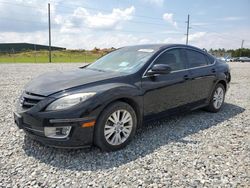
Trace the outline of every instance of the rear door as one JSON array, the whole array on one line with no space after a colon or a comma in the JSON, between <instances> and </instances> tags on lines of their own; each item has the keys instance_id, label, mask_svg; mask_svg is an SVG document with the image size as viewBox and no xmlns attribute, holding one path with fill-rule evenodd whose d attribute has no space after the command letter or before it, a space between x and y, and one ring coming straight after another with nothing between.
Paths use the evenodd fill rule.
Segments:
<instances>
[{"instance_id":1,"label":"rear door","mask_svg":"<svg viewBox=\"0 0 250 188\"><path fill-rule=\"evenodd\" d=\"M213 87L213 85L216 79L216 69L213 63L208 57L207 55L202 52L190 49L186 49L186 55L188 62L188 67L190 75L192 91L192 98L191 100L199 105L199 104L203 104L207 98L208 98Z\"/></svg>"}]
</instances>

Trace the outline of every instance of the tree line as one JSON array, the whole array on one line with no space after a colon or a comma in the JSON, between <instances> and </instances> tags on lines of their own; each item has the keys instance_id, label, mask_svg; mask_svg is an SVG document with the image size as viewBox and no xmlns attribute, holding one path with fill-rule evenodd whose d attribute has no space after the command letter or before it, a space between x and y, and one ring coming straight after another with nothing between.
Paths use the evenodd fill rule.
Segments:
<instances>
[{"instance_id":1,"label":"tree line","mask_svg":"<svg viewBox=\"0 0 250 188\"><path fill-rule=\"evenodd\" d=\"M232 57L250 57L250 49L248 48L244 48L234 49L236 50L231 49L227 50L223 48L222 49L218 48L220 49L212 49L212 47L209 51L209 53L210 53L217 56L224 56L228 55Z\"/></svg>"}]
</instances>

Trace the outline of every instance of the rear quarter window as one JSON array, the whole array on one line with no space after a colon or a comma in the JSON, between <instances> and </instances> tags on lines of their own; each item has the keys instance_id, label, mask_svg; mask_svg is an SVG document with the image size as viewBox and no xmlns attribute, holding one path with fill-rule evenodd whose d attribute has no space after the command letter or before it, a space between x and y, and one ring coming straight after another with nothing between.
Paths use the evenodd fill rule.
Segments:
<instances>
[{"instance_id":1,"label":"rear quarter window","mask_svg":"<svg viewBox=\"0 0 250 188\"><path fill-rule=\"evenodd\" d=\"M189 68L204 66L208 65L209 61L208 63L207 57L208 56L206 56L202 53L192 50L187 49L186 52L189 64Z\"/></svg>"},{"instance_id":2,"label":"rear quarter window","mask_svg":"<svg viewBox=\"0 0 250 188\"><path fill-rule=\"evenodd\" d=\"M209 55L206 56L209 64L213 64L215 60L215 58L213 56Z\"/></svg>"}]
</instances>

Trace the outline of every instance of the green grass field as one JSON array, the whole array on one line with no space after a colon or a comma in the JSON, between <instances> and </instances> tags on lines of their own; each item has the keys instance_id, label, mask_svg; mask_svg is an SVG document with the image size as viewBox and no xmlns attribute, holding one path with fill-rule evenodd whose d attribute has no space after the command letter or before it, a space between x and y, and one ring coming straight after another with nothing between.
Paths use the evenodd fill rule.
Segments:
<instances>
[{"instance_id":1,"label":"green grass field","mask_svg":"<svg viewBox=\"0 0 250 188\"><path fill-rule=\"evenodd\" d=\"M76 50L67 50L63 51L52 51L52 62L56 62L54 63L61 62L92 62L94 61L105 54L106 53L101 51L97 52L90 51ZM10 53L4 53L0 52L0 63L46 63L49 61L48 58L48 51L28 51L30 52Z\"/></svg>"}]
</instances>

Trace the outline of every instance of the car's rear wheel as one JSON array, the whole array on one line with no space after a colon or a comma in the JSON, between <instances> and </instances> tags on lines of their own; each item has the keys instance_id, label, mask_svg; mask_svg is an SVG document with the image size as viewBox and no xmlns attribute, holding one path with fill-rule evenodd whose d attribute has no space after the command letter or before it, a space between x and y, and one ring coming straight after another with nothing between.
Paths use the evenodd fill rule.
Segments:
<instances>
[{"instance_id":1,"label":"car's rear wheel","mask_svg":"<svg viewBox=\"0 0 250 188\"><path fill-rule=\"evenodd\" d=\"M207 105L206 110L212 112L216 112L220 111L220 110L222 107L224 103L225 95L225 88L222 84L218 83L220 84L217 84L214 90L208 106Z\"/></svg>"},{"instance_id":2,"label":"car's rear wheel","mask_svg":"<svg viewBox=\"0 0 250 188\"><path fill-rule=\"evenodd\" d=\"M104 151L113 151L118 150L125 147L130 141L134 135L136 130L137 124L137 119L136 114L134 110L129 104L122 102L115 102L106 107L99 117L95 128L94 141L95 145L96 145L101 149Z\"/></svg>"}]
</instances>

